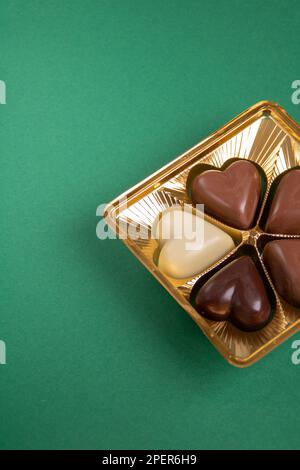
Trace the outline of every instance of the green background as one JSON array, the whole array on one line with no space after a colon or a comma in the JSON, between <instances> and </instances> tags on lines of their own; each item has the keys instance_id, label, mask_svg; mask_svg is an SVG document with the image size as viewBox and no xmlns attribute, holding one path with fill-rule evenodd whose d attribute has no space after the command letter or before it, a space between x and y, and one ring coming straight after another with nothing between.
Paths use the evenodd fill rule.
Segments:
<instances>
[{"instance_id":1,"label":"green background","mask_svg":"<svg viewBox=\"0 0 300 470\"><path fill-rule=\"evenodd\" d=\"M7 84L7 105L0 106L1 204L1 293L0 338L7 344L7 365L0 367L0 448L77 448L122 449L299 448L300 368L291 363L292 338L250 369L240 370L227 364L192 321L119 240L100 241L96 237L96 206L110 200L162 166L249 106L264 98L278 102L300 122L300 107L291 103L291 83L300 77L299 0L280 1L104 0L2 1L0 19L0 78Z\"/></svg>"}]
</instances>

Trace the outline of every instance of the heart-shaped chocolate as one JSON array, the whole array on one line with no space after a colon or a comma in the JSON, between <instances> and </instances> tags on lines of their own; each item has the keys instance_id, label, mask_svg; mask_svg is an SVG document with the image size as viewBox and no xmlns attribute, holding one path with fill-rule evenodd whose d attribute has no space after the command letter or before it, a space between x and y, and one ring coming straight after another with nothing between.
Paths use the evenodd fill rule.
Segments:
<instances>
[{"instance_id":1,"label":"heart-shaped chocolate","mask_svg":"<svg viewBox=\"0 0 300 470\"><path fill-rule=\"evenodd\" d=\"M217 170L207 170L195 177L192 184L192 198L194 203L203 203L206 211L213 216L229 225L242 230L250 228L253 224L261 194L261 180L259 172L254 164L245 160L240 160L233 163L223 171Z\"/></svg>"},{"instance_id":2,"label":"heart-shaped chocolate","mask_svg":"<svg viewBox=\"0 0 300 470\"><path fill-rule=\"evenodd\" d=\"M199 290L195 297L194 304L197 311L203 316L211 320L218 321L224 321L228 320L240 329L246 331L254 331L260 329L266 325L270 319L271 313L271 308L267 293L262 279L252 259L248 256L244 255L228 264L209 279Z\"/></svg>"},{"instance_id":3,"label":"heart-shaped chocolate","mask_svg":"<svg viewBox=\"0 0 300 470\"><path fill-rule=\"evenodd\" d=\"M202 215L197 215L187 208L184 210L179 207L173 207L162 212L154 223L152 229L152 237L158 240L160 247L160 252L158 260L158 266L161 271L173 278L182 279L191 277L203 271L220 259L234 248L234 243L232 238L224 231L209 222L204 220Z\"/></svg>"},{"instance_id":4,"label":"heart-shaped chocolate","mask_svg":"<svg viewBox=\"0 0 300 470\"><path fill-rule=\"evenodd\" d=\"M277 292L290 304L296 307L300 308L300 239L283 239L270 242L265 246L263 254L263 259Z\"/></svg>"},{"instance_id":5,"label":"heart-shaped chocolate","mask_svg":"<svg viewBox=\"0 0 300 470\"><path fill-rule=\"evenodd\" d=\"M266 232L277 234L300 234L300 169L293 169L295 170L288 171L281 179L276 190L271 206L265 228Z\"/></svg>"}]
</instances>

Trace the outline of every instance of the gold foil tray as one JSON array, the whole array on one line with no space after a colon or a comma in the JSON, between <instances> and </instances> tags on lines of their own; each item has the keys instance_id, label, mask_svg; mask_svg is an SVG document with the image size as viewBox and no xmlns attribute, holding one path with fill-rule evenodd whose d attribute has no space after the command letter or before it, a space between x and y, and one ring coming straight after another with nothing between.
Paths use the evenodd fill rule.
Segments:
<instances>
[{"instance_id":1,"label":"gold foil tray","mask_svg":"<svg viewBox=\"0 0 300 470\"><path fill-rule=\"evenodd\" d=\"M300 164L300 126L278 105L267 101L263 101L253 106L173 161L149 177L114 200L106 207L105 216L106 221L134 254L147 268L192 318L228 362L239 367L249 366L261 358L294 333L300 329L300 311L285 303L277 294L264 267L261 256L263 247L267 241L277 238L300 238L291 236L264 234L263 229L264 207L267 201L270 187L275 178L283 172ZM161 211L172 206L191 202L186 189L187 178L191 169L199 163L206 163L219 168L231 158L247 159L257 163L263 169L267 179L267 187L256 226L247 231L236 230L207 215L204 217L232 235L236 245L234 250L207 270L192 278L180 280L170 278L159 271L155 263L157 256L157 242L151 238L151 228L154 220ZM249 333L241 331L228 322L213 322L202 317L192 306L189 300L193 285L200 279L245 251L249 251L265 273L265 281L273 299L275 313L271 322L259 332ZM126 237L126 224L138 226L144 234L143 238Z\"/></svg>"}]
</instances>

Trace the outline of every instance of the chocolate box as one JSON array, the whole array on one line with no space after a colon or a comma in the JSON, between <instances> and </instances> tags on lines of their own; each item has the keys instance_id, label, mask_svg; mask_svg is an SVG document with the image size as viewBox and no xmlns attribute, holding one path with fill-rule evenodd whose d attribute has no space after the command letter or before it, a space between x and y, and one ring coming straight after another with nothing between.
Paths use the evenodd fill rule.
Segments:
<instances>
[{"instance_id":1,"label":"chocolate box","mask_svg":"<svg viewBox=\"0 0 300 470\"><path fill-rule=\"evenodd\" d=\"M106 207L105 220L133 253L146 267L192 318L228 362L239 367L249 366L261 358L294 333L300 329L300 310L284 301L274 287L263 261L262 252L268 241L279 239L300 239L300 235L285 235L265 233L265 215L270 203L270 189L274 181L283 173L300 165L300 126L278 105L264 100L249 108L224 126L161 169L115 199ZM190 278L182 279L171 278L159 270L157 264L157 242L151 236L152 225L158 214L166 208L191 202L190 196L187 190L188 177L197 165L206 164L219 168L233 159L246 159L258 165L265 176L264 198L261 202L255 225L248 230L238 230L207 214L203 217L229 234L235 242L235 248L211 267ZM228 321L222 322L208 320L199 314L192 305L191 298L192 290L196 283L200 284L232 260L244 254L251 256L259 268L274 311L272 319L264 328L255 332L243 332ZM144 237L128 237L127 229L131 225L139 228Z\"/></svg>"}]
</instances>

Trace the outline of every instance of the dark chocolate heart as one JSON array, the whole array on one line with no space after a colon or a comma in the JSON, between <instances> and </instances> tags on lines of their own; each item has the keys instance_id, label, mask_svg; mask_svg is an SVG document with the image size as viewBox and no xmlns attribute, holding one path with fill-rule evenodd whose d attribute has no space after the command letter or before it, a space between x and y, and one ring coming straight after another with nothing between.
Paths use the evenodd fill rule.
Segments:
<instances>
[{"instance_id":1,"label":"dark chocolate heart","mask_svg":"<svg viewBox=\"0 0 300 470\"><path fill-rule=\"evenodd\" d=\"M270 242L265 246L263 254L263 259L274 285L279 294L290 304L296 307L300 307L300 240L296 239L286 239L284 240L277 240Z\"/></svg>"},{"instance_id":2,"label":"dark chocolate heart","mask_svg":"<svg viewBox=\"0 0 300 470\"><path fill-rule=\"evenodd\" d=\"M224 321L228 320L243 331L254 331L260 329L266 325L270 319L271 313L271 308L267 293L262 279L252 259L248 256L242 256L227 265L211 277L199 290L195 297L194 305L197 311L203 316L211 320L218 321Z\"/></svg>"},{"instance_id":3,"label":"dark chocolate heart","mask_svg":"<svg viewBox=\"0 0 300 470\"><path fill-rule=\"evenodd\" d=\"M192 198L194 203L203 203L206 211L215 217L228 224L236 228L244 230L249 228L253 225L256 212L261 193L261 180L260 175L255 165L248 161L240 160L233 163L223 171L217 170L207 170L195 177L192 186Z\"/></svg>"},{"instance_id":4,"label":"dark chocolate heart","mask_svg":"<svg viewBox=\"0 0 300 470\"><path fill-rule=\"evenodd\" d=\"M269 233L284 234L300 234L300 169L296 169L290 171L283 176L276 190L271 206L266 224L265 230Z\"/></svg>"}]
</instances>

